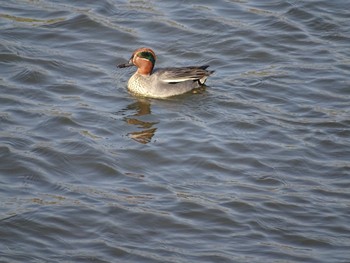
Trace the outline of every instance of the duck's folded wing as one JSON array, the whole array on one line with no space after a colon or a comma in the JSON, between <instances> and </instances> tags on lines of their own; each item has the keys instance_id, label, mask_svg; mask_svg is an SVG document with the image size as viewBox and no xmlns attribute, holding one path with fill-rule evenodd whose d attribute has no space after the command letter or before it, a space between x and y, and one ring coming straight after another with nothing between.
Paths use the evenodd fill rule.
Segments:
<instances>
[{"instance_id":1,"label":"duck's folded wing","mask_svg":"<svg viewBox=\"0 0 350 263\"><path fill-rule=\"evenodd\" d=\"M204 65L206 66L195 67L173 68L169 68L160 70L158 73L161 81L168 83L175 83L187 81L191 80L194 81L198 81L203 82L200 80L204 80L203 83L208 76L214 72L215 71L209 71L205 69L210 66Z\"/></svg>"}]
</instances>

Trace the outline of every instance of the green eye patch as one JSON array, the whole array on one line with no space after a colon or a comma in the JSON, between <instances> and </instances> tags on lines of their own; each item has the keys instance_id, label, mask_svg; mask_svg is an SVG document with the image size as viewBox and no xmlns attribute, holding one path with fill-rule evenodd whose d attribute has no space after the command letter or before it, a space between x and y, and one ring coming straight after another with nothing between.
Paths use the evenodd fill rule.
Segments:
<instances>
[{"instance_id":1,"label":"green eye patch","mask_svg":"<svg viewBox=\"0 0 350 263\"><path fill-rule=\"evenodd\" d=\"M144 58L150 61L154 64L155 63L155 59L152 53L150 52L144 51L139 53L136 55L142 58Z\"/></svg>"}]
</instances>

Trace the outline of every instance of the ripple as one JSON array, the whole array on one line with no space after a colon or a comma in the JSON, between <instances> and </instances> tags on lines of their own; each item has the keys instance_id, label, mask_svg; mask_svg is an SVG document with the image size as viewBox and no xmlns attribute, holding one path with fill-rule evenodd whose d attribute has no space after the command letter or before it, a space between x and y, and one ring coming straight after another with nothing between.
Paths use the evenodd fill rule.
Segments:
<instances>
[{"instance_id":1,"label":"ripple","mask_svg":"<svg viewBox=\"0 0 350 263\"><path fill-rule=\"evenodd\" d=\"M39 70L28 69L24 69L13 77L13 80L26 83L35 83L43 81L45 79L45 75L46 75L43 71Z\"/></svg>"}]
</instances>

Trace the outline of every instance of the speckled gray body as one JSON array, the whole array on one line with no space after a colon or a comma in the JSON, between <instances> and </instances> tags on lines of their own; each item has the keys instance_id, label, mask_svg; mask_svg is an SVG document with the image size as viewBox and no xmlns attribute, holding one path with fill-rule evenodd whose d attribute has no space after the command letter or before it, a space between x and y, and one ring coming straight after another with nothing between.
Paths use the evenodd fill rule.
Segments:
<instances>
[{"instance_id":1,"label":"speckled gray body","mask_svg":"<svg viewBox=\"0 0 350 263\"><path fill-rule=\"evenodd\" d=\"M214 72L206 70L207 66L202 66L200 67L169 68L166 68L154 70L152 74L148 75L142 75L136 72L128 81L128 87L131 92L144 96L157 98L161 98L173 96L185 93L190 91L203 85L209 75Z\"/></svg>"}]
</instances>

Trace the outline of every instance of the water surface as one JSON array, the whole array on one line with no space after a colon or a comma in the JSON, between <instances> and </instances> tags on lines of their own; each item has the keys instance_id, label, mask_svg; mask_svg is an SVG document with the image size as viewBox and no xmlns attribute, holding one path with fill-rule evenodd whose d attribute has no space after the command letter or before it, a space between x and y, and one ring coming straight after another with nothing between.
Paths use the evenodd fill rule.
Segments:
<instances>
[{"instance_id":1,"label":"water surface","mask_svg":"<svg viewBox=\"0 0 350 263\"><path fill-rule=\"evenodd\" d=\"M181 1L104 0L98 1L51 1L7 0L0 5L0 262L325 262L348 262L350 255L350 138L350 26L349 22L350 4L345 1L261 1L257 0ZM134 69L117 69L115 65L126 62L135 48L150 46L158 53L158 67L209 64L216 73L209 78L206 90L162 100L140 98L128 93L126 83Z\"/></svg>"}]
</instances>

